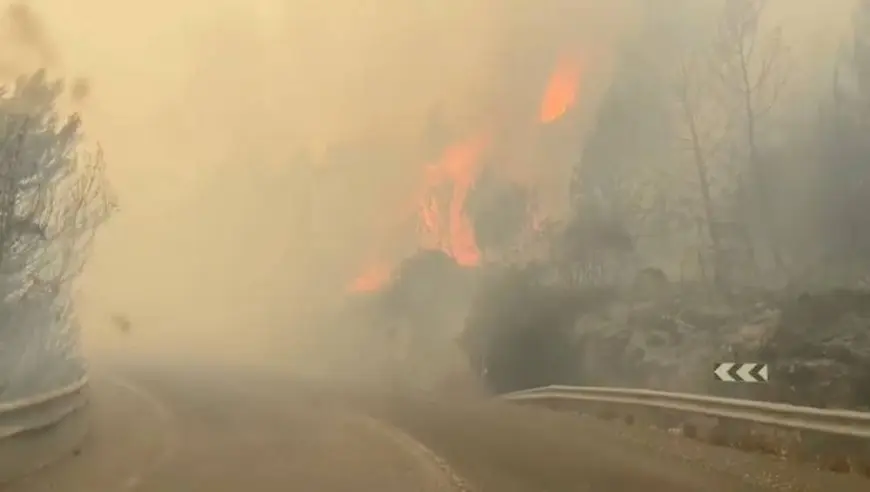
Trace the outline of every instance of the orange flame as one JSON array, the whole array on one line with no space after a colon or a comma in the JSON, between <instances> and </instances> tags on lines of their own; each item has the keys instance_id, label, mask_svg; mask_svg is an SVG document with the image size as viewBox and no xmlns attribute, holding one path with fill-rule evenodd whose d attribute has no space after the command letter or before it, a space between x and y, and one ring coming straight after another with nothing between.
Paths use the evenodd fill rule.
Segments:
<instances>
[{"instance_id":1,"label":"orange flame","mask_svg":"<svg viewBox=\"0 0 870 492\"><path fill-rule=\"evenodd\" d=\"M476 240L472 223L465 211L465 201L480 171L480 158L487 145L488 138L480 136L447 147L436 162L426 167L421 191L417 194L417 217L420 228L418 242L421 246L442 250L462 266L474 266L479 264L481 255ZM351 292L369 292L379 290L389 282L392 274L392 269L386 262L378 262L370 266L350 284Z\"/></svg>"},{"instance_id":2,"label":"orange flame","mask_svg":"<svg viewBox=\"0 0 870 492\"><path fill-rule=\"evenodd\" d=\"M429 167L421 198L419 214L424 231L430 238L433 246L442 250L463 266L477 265L480 260L480 254L471 222L465 212L465 200L480 170L479 163L480 157L487 144L487 138L477 137L453 145L445 149L439 161ZM449 186L449 197L444 198L442 191L445 185Z\"/></svg>"},{"instance_id":3,"label":"orange flame","mask_svg":"<svg viewBox=\"0 0 870 492\"><path fill-rule=\"evenodd\" d=\"M416 241L418 246L440 250L451 256L459 265L474 266L481 262L481 253L478 247L472 223L465 210L465 201L481 170L481 157L489 145L489 137L481 135L454 144L446 148L439 159L425 168L420 190L414 196L414 206L404 209L406 214L414 213L418 227ZM562 57L551 75L540 105L539 122L547 124L560 119L576 104L582 76L582 65L575 57ZM390 281L395 264L381 261L371 265L351 283L350 290L354 292L377 291ZM543 229L546 220L539 209L534 215L530 228L538 233Z\"/></svg>"},{"instance_id":4,"label":"orange flame","mask_svg":"<svg viewBox=\"0 0 870 492\"><path fill-rule=\"evenodd\" d=\"M549 80L541 105L539 118L542 123L551 123L562 117L575 103L582 73L580 64L575 58L564 57L559 62Z\"/></svg>"},{"instance_id":5,"label":"orange flame","mask_svg":"<svg viewBox=\"0 0 870 492\"><path fill-rule=\"evenodd\" d=\"M392 268L388 265L384 263L377 263L370 266L363 274L358 277L351 283L350 288L351 292L373 292L379 290L388 283L392 275Z\"/></svg>"}]
</instances>

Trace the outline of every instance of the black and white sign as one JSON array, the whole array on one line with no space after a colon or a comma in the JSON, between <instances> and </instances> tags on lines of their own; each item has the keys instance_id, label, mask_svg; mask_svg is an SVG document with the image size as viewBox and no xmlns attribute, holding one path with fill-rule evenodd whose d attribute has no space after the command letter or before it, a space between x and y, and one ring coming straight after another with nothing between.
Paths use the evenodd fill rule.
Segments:
<instances>
[{"instance_id":1,"label":"black and white sign","mask_svg":"<svg viewBox=\"0 0 870 492\"><path fill-rule=\"evenodd\" d=\"M718 380L728 382L738 382L755 383L768 381L768 365L759 363L741 363L727 362L716 364L714 371L714 375Z\"/></svg>"}]
</instances>

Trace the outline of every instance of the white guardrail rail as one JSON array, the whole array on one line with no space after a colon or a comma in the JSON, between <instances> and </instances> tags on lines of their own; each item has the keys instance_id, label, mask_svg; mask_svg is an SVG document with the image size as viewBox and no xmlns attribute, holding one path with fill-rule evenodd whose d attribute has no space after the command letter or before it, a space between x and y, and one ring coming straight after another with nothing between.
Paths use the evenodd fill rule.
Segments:
<instances>
[{"instance_id":1,"label":"white guardrail rail","mask_svg":"<svg viewBox=\"0 0 870 492\"><path fill-rule=\"evenodd\" d=\"M86 391L88 384L88 378L86 376L62 388L30 397L8 402L0 403L0 441L10 438L29 431L33 431L54 425L84 406L88 400Z\"/></svg>"},{"instance_id":2,"label":"white guardrail rail","mask_svg":"<svg viewBox=\"0 0 870 492\"><path fill-rule=\"evenodd\" d=\"M861 438L870 438L870 412L826 409L759 401L650 390L601 387L582 387L554 385L504 394L503 398L516 401L543 402L581 402L613 405L621 407L629 406L666 410L671 412L733 420L795 430Z\"/></svg>"}]
</instances>

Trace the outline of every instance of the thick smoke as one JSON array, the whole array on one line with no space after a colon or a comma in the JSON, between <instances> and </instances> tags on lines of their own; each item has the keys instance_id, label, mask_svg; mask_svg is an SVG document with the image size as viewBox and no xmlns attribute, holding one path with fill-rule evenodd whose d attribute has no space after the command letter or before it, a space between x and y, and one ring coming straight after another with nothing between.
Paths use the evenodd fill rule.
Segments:
<instances>
[{"instance_id":1,"label":"thick smoke","mask_svg":"<svg viewBox=\"0 0 870 492\"><path fill-rule=\"evenodd\" d=\"M463 136L496 123L523 127L524 118L536 118L538 99L559 56L580 55L585 68L579 111L591 113L608 80L611 54L644 13L643 1L551 0L530 2L485 0L408 1L302 0L214 0L122 2L111 0L35 0L7 11L17 27L10 31L38 55L32 63L49 64L69 77L86 77L75 86L89 135L104 146L122 211L101 237L80 296L91 341L163 348L185 353L259 356L279 332L288 340L313 338L300 313L343 297L346 284L368 258L370 246L381 239L395 209L404 206L428 155L421 136L434 108L438 108L451 135ZM325 155L333 160L348 148L357 150L340 169L317 166ZM129 320L129 335L113 330L112 316ZM815 8L815 1L791 2L790 12ZM552 157L555 168L572 162L572 155ZM556 168L550 181L560 188L563 174ZM346 173L341 180L322 178L330 173ZM316 359L318 355L294 353L293 357ZM545 167L549 163L528 159L534 166Z\"/></svg>"}]
</instances>

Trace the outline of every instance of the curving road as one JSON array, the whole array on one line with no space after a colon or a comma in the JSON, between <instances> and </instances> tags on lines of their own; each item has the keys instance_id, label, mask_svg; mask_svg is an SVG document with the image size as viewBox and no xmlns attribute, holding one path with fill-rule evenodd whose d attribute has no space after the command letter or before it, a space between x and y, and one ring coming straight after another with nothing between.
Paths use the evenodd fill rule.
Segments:
<instances>
[{"instance_id":1,"label":"curving road","mask_svg":"<svg viewBox=\"0 0 870 492\"><path fill-rule=\"evenodd\" d=\"M656 431L623 427L580 417L494 401L464 399L441 403L427 398L301 382L268 370L165 367L158 369L129 368L98 372L93 381L93 431L79 454L9 486L8 492L125 492L268 492L272 491L331 492L644 492L867 491L866 480L822 473L767 458L704 445Z\"/></svg>"}]
</instances>

